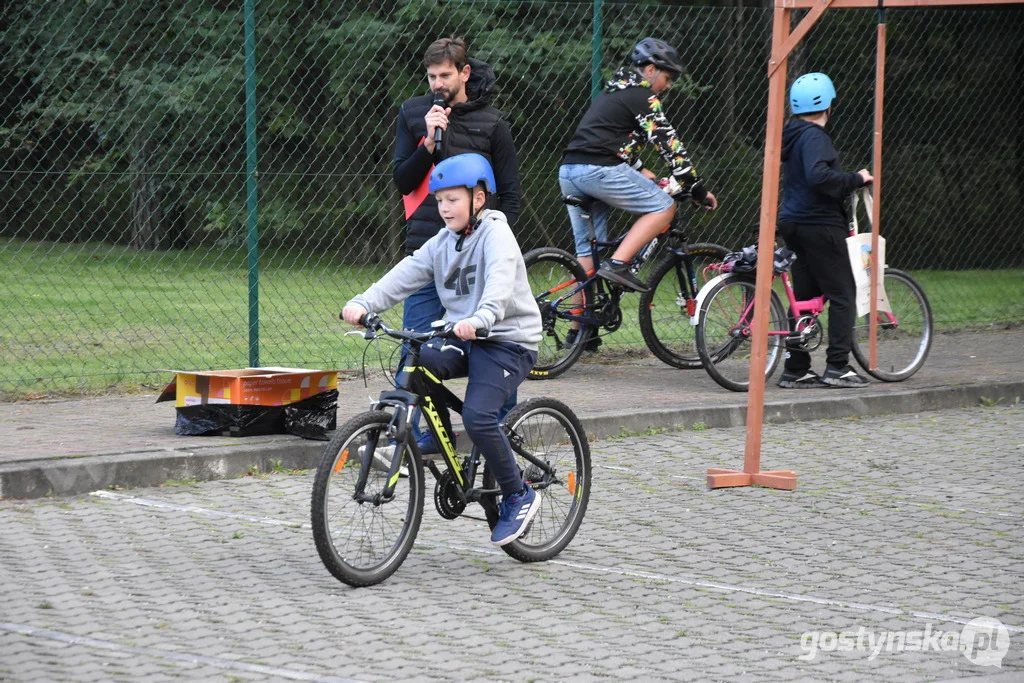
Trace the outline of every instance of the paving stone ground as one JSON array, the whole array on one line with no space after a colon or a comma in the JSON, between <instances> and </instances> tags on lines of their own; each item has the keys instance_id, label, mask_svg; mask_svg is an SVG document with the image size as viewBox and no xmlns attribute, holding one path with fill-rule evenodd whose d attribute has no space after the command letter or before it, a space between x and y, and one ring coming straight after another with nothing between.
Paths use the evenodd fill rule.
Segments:
<instances>
[{"instance_id":1,"label":"paving stone ground","mask_svg":"<svg viewBox=\"0 0 1024 683\"><path fill-rule=\"evenodd\" d=\"M465 518L444 522L428 505L418 543L400 570L381 586L354 590L336 581L319 562L308 525L311 471L50 499L0 502L0 681L536 680L933 681L1000 674L1024 680L1024 406L1002 405L905 415L765 426L762 468L796 470L800 484L794 493L757 488L707 490L703 479L707 467L738 467L742 460L744 429L685 431L594 442L595 477L590 507L577 538L554 562L525 565L488 546L486 523ZM966 623L981 616L1000 621L1010 642L999 668L974 664L960 651L940 649L958 641ZM862 642L893 632L891 649L830 651L844 631ZM897 648L896 633L947 633L926 651Z\"/></svg>"}]
</instances>

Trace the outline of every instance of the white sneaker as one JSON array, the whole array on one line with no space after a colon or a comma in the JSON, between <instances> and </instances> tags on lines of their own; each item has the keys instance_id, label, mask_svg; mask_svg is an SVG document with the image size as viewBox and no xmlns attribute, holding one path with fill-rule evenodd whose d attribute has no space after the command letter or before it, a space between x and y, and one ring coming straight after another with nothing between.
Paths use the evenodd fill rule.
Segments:
<instances>
[{"instance_id":1,"label":"white sneaker","mask_svg":"<svg viewBox=\"0 0 1024 683\"><path fill-rule=\"evenodd\" d=\"M373 454L372 467L377 470L385 473L390 471L391 464L395 451L396 446L393 444L380 445L376 448ZM409 475L407 466L402 465L399 469L399 475L402 477L408 477ZM365 450L365 445L359 447L358 452L361 459L364 454Z\"/></svg>"}]
</instances>

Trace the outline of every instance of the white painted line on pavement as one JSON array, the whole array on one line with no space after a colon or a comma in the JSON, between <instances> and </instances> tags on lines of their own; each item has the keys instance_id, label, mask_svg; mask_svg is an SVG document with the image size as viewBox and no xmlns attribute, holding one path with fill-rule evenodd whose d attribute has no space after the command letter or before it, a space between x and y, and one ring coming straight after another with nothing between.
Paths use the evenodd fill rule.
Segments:
<instances>
[{"instance_id":1,"label":"white painted line on pavement","mask_svg":"<svg viewBox=\"0 0 1024 683\"><path fill-rule=\"evenodd\" d=\"M122 645L111 641L101 640L11 623L0 623L0 630L69 644L156 657L191 664L202 664L224 669L256 673L291 680L331 683L361 683L355 679L347 679L329 676L322 676L307 672L255 664L223 658L174 652L161 649Z\"/></svg>"},{"instance_id":2,"label":"white painted line on pavement","mask_svg":"<svg viewBox=\"0 0 1024 683\"><path fill-rule=\"evenodd\" d=\"M187 512L210 517L218 517L236 519L269 525L308 529L312 526L307 523L293 522L266 517L257 517L191 506L185 506L158 500L141 498L125 494L102 490L90 492L91 496L124 502L141 506L167 509L182 512Z\"/></svg>"},{"instance_id":3,"label":"white painted line on pavement","mask_svg":"<svg viewBox=\"0 0 1024 683\"><path fill-rule=\"evenodd\" d=\"M817 596L774 591L748 586L721 583L702 579L668 575L626 568L582 563L553 559L546 563L582 570L676 583L726 592L736 592L767 597L868 611L873 611L896 615L932 619L966 625L972 619L936 613L911 611L895 607L845 601ZM310 525L289 522L266 517L259 517L228 513L192 506L186 506L103 491L97 491L92 494L122 502L170 510L217 517L225 517L294 528L310 528ZM417 540L417 545L428 547L465 551L483 554L498 555L504 552L497 549L448 543L439 543ZM1024 634L1024 627L1006 625L1007 630Z\"/></svg>"}]
</instances>

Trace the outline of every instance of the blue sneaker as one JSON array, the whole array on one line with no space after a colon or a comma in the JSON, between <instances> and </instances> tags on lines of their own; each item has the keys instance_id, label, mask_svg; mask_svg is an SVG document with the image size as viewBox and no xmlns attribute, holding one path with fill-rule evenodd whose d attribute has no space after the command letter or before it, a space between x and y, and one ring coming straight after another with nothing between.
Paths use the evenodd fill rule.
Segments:
<instances>
[{"instance_id":1,"label":"blue sneaker","mask_svg":"<svg viewBox=\"0 0 1024 683\"><path fill-rule=\"evenodd\" d=\"M497 546L502 546L513 541L524 533L540 509L540 502L541 496L528 485L525 485L524 490L518 494L506 497L499 505L499 519L492 532L491 543Z\"/></svg>"},{"instance_id":2,"label":"blue sneaker","mask_svg":"<svg viewBox=\"0 0 1024 683\"><path fill-rule=\"evenodd\" d=\"M435 442L432 434L428 431L421 434L417 439L417 444L422 455L433 455L442 453L439 447Z\"/></svg>"}]
</instances>

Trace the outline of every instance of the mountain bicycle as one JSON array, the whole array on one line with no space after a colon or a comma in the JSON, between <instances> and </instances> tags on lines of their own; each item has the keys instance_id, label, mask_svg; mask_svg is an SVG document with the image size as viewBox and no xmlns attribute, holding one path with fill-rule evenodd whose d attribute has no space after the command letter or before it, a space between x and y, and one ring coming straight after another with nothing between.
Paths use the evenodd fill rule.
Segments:
<instances>
[{"instance_id":1,"label":"mountain bicycle","mask_svg":"<svg viewBox=\"0 0 1024 683\"><path fill-rule=\"evenodd\" d=\"M756 245L730 255L720 264L710 267L722 273L707 283L699 295L700 302L696 335L696 346L703 365L710 376L722 387L739 392L748 390L755 294ZM924 365L933 339L934 325L930 304L922 288L910 275L902 271L884 266L882 286L891 311L878 310L877 354L878 369L870 370L868 354L869 316L861 316L855 324L852 352L858 363L874 378L887 382L903 381L916 373ZM795 321L792 331L786 310L777 291L771 290L768 341L765 375L770 377L782 359L787 345L811 352L823 343L825 327L819 318L825 307L824 295L800 302L795 297L788 272L797 256L789 249L777 249L774 254L773 283L780 280Z\"/></svg>"},{"instance_id":2,"label":"mountain bicycle","mask_svg":"<svg viewBox=\"0 0 1024 683\"><path fill-rule=\"evenodd\" d=\"M587 272L570 252L552 247L542 247L528 252L524 257L529 281L541 311L543 331L537 362L528 377L532 379L552 379L566 372L603 330L605 334L615 332L623 323L623 314L620 303L624 288L599 277L596 269ZM689 244L685 231L678 227L678 216L664 231L636 254L630 264L635 275L655 252L661 238L667 238L668 251L651 271L647 291L640 296L638 321L645 343L653 354L669 365L683 370L702 366L694 345L694 326L696 322L696 295L705 280L706 266L720 261L730 250L713 243ZM624 237L609 241L597 241L591 212L593 198L570 195L563 198L564 203L581 208L589 226L591 252L599 263L602 252L613 253Z\"/></svg>"},{"instance_id":3,"label":"mountain bicycle","mask_svg":"<svg viewBox=\"0 0 1024 683\"><path fill-rule=\"evenodd\" d=\"M439 402L460 413L464 404L419 362L423 345L440 342L442 351L461 348L443 343L453 337L453 324L439 321L429 333L390 329L375 315L369 314L360 321L367 329L360 333L368 342L386 337L408 345L406 364L392 389L383 391L371 410L353 417L339 427L325 450L314 479L311 504L313 536L321 561L335 577L354 588L382 583L399 568L414 544L424 512L425 472L430 471L435 480L433 499L440 517L451 520L463 515L470 503L479 503L491 530L497 524L500 488L475 445L468 457L457 454L450 419ZM502 424L525 481L541 495L541 510L519 538L500 547L511 557L523 562L547 561L563 550L575 536L588 506L592 476L589 443L578 418L566 405L552 398L532 398L513 407ZM417 406L423 411L429 430L441 448L443 471L430 459L425 462L412 433L410 417Z\"/></svg>"}]
</instances>

